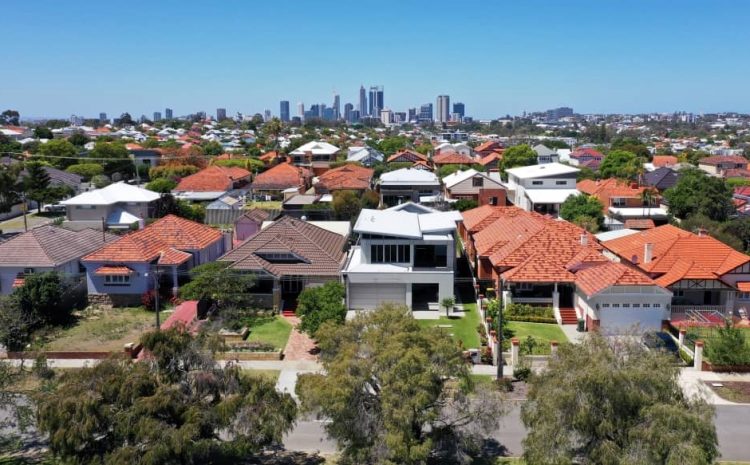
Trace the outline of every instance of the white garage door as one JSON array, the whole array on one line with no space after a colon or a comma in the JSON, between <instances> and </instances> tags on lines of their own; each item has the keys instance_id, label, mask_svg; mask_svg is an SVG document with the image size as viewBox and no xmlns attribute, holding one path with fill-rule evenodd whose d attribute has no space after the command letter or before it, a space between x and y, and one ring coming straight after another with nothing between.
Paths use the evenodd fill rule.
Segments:
<instances>
[{"instance_id":1,"label":"white garage door","mask_svg":"<svg viewBox=\"0 0 750 465\"><path fill-rule=\"evenodd\" d=\"M406 304L406 284L379 284L351 283L349 286L349 305L350 309L357 309L370 310L375 308L380 304L386 302L391 302L399 304Z\"/></svg>"},{"instance_id":2,"label":"white garage door","mask_svg":"<svg viewBox=\"0 0 750 465\"><path fill-rule=\"evenodd\" d=\"M605 333L616 334L625 334L630 333L636 329L640 331L660 331L663 313L660 308L609 308L600 310L600 327Z\"/></svg>"}]
</instances>

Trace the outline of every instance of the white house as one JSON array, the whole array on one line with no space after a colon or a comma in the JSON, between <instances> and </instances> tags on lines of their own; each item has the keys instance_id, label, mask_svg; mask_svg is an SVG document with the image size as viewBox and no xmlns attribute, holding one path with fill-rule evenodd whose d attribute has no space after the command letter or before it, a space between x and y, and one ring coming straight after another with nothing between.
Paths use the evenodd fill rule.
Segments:
<instances>
[{"instance_id":1,"label":"white house","mask_svg":"<svg viewBox=\"0 0 750 465\"><path fill-rule=\"evenodd\" d=\"M396 205L408 201L419 202L421 197L433 197L439 195L441 191L441 184L439 179L436 174L430 171L411 168L403 168L381 174L379 186L381 197L381 202L387 205Z\"/></svg>"},{"instance_id":2,"label":"white house","mask_svg":"<svg viewBox=\"0 0 750 465\"><path fill-rule=\"evenodd\" d=\"M384 155L380 152L368 146L359 146L357 147L350 147L348 150L347 162L358 162L365 166L369 167L376 163L382 162L384 159Z\"/></svg>"},{"instance_id":3,"label":"white house","mask_svg":"<svg viewBox=\"0 0 750 465\"><path fill-rule=\"evenodd\" d=\"M527 211L533 211L554 216L558 215L560 206L568 197L580 194L576 187L576 176L580 169L558 163L554 162L545 164L506 169L508 179L506 185L508 192L508 198L514 205Z\"/></svg>"},{"instance_id":4,"label":"white house","mask_svg":"<svg viewBox=\"0 0 750 465\"><path fill-rule=\"evenodd\" d=\"M365 209L361 211L353 230L358 236L357 244L351 250L342 274L347 291L347 309L352 310L370 310L385 302L392 302L406 305L413 310L428 310L438 305L441 300L454 295L455 235L457 224L462 218L458 211L438 212L423 208L403 208L406 203L392 209L384 210Z\"/></svg>"},{"instance_id":5,"label":"white house","mask_svg":"<svg viewBox=\"0 0 750 465\"><path fill-rule=\"evenodd\" d=\"M102 223L105 223L107 228L115 228L126 229L137 223L142 224L149 216L151 204L161 197L158 193L121 182L117 182L103 188L83 193L59 203L66 206L67 222L77 229L81 227L102 228Z\"/></svg>"},{"instance_id":6,"label":"white house","mask_svg":"<svg viewBox=\"0 0 750 465\"><path fill-rule=\"evenodd\" d=\"M340 149L330 143L319 141L313 141L305 144L290 152L293 163L300 166L310 166L327 164L336 160L336 155Z\"/></svg>"}]
</instances>

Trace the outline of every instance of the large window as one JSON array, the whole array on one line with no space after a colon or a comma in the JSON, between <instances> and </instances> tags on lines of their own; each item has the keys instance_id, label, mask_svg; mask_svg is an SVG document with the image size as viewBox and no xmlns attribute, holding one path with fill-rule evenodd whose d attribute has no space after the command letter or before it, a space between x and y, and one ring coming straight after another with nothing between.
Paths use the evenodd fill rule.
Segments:
<instances>
[{"instance_id":1,"label":"large window","mask_svg":"<svg viewBox=\"0 0 750 465\"><path fill-rule=\"evenodd\" d=\"M483 185L483 178L481 177L475 177L472 179L472 183L473 187L482 187Z\"/></svg>"},{"instance_id":2,"label":"large window","mask_svg":"<svg viewBox=\"0 0 750 465\"><path fill-rule=\"evenodd\" d=\"M380 245L371 245L371 263L409 263L411 259L410 246L406 245L378 244Z\"/></svg>"},{"instance_id":3,"label":"large window","mask_svg":"<svg viewBox=\"0 0 750 465\"><path fill-rule=\"evenodd\" d=\"M443 245L415 245L415 253L414 266L418 268L438 268L447 266L447 246Z\"/></svg>"}]
</instances>

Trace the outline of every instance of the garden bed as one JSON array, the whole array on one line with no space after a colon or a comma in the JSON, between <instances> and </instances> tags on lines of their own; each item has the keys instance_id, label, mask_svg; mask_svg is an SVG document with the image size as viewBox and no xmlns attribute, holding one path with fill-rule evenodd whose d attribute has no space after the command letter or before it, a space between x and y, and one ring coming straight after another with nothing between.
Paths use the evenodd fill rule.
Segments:
<instances>
[{"instance_id":1,"label":"garden bed","mask_svg":"<svg viewBox=\"0 0 750 465\"><path fill-rule=\"evenodd\" d=\"M733 402L742 403L750 403L750 382L728 381L723 381L719 382L713 381L708 381L704 383L723 399ZM723 386L713 386L717 383Z\"/></svg>"}]
</instances>

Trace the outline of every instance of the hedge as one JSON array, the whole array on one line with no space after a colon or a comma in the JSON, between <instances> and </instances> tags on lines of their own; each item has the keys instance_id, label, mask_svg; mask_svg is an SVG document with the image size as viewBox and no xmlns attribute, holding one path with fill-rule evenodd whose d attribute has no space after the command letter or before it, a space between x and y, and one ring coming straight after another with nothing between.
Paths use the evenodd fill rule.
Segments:
<instances>
[{"instance_id":1,"label":"hedge","mask_svg":"<svg viewBox=\"0 0 750 465\"><path fill-rule=\"evenodd\" d=\"M504 315L504 317L507 321L526 322L537 323L556 324L557 322L555 318L551 317L531 316L509 315Z\"/></svg>"}]
</instances>

